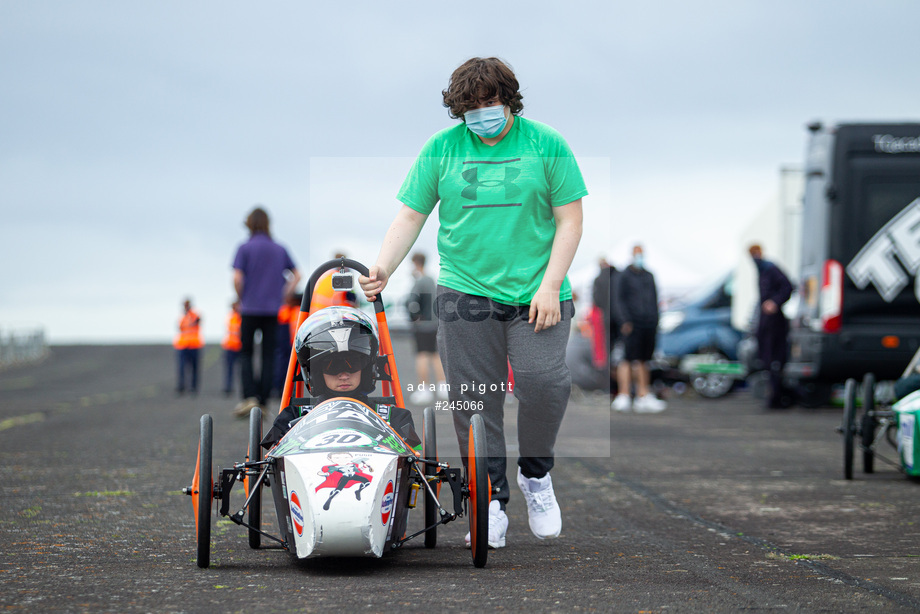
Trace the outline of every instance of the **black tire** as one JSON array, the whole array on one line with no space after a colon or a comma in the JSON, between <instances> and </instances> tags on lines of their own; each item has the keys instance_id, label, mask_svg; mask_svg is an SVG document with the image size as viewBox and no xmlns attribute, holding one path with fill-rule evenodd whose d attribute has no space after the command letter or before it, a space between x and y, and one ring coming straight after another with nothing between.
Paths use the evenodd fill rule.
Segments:
<instances>
[{"instance_id":1,"label":"black tire","mask_svg":"<svg viewBox=\"0 0 920 614\"><path fill-rule=\"evenodd\" d=\"M440 517L437 500L429 493L428 488L424 488L424 517L425 527L433 527L425 531L424 544L426 548L435 548L437 544L437 527ZM425 459L438 460L438 456L436 436L435 413L431 407L425 407L423 414L423 444L422 457ZM426 477L437 474L437 467L425 464L423 472ZM430 481L428 483L431 488L436 490L440 485Z\"/></svg>"},{"instance_id":2,"label":"black tire","mask_svg":"<svg viewBox=\"0 0 920 614\"><path fill-rule=\"evenodd\" d=\"M262 410L258 407L253 407L250 412L249 429L249 444L247 458L249 462L257 462L262 460L262 449L260 443L262 439ZM248 509L248 524L252 527L261 529L262 507L262 493L260 487L250 502ZM249 528L248 535L250 548L257 549L261 544L261 533ZM246 476L245 481L245 491L248 498L252 486L256 480L256 476Z\"/></svg>"},{"instance_id":3,"label":"black tire","mask_svg":"<svg viewBox=\"0 0 920 614\"><path fill-rule=\"evenodd\" d=\"M211 415L206 414L201 417L200 424L200 433L196 475L192 485L197 485L197 491L194 495L193 500L196 516L197 564L200 568L208 568L210 561L210 520L213 496L212 451L213 429Z\"/></svg>"},{"instance_id":4,"label":"black tire","mask_svg":"<svg viewBox=\"0 0 920 614\"><path fill-rule=\"evenodd\" d=\"M729 393L734 386L735 380L734 376L725 374L711 373L706 374L700 373L696 373L691 376L691 385L696 392L701 396L705 398L719 398ZM721 363L729 363L728 358L720 352L710 352L706 354L708 357L708 362Z\"/></svg>"},{"instance_id":5,"label":"black tire","mask_svg":"<svg viewBox=\"0 0 920 614\"><path fill-rule=\"evenodd\" d=\"M717 374L695 374L690 381L693 388L701 397L714 399L722 397L729 393L732 389L734 385L734 379L731 375Z\"/></svg>"},{"instance_id":6,"label":"black tire","mask_svg":"<svg viewBox=\"0 0 920 614\"><path fill-rule=\"evenodd\" d=\"M799 385L796 390L798 403L804 407L810 409L819 408L828 405L832 397L832 386L824 382L807 382Z\"/></svg>"},{"instance_id":7,"label":"black tire","mask_svg":"<svg viewBox=\"0 0 920 614\"><path fill-rule=\"evenodd\" d=\"M863 471L868 474L874 473L874 453L873 445L878 424L874 414L875 410L875 377L873 373L868 373L864 375L862 387L863 413L860 422L860 431L862 447L862 453Z\"/></svg>"},{"instance_id":8,"label":"black tire","mask_svg":"<svg viewBox=\"0 0 920 614\"><path fill-rule=\"evenodd\" d=\"M844 438L844 475L845 479L849 480L853 479L853 468L855 425L856 401L856 381L850 377L845 384L843 417L841 430Z\"/></svg>"},{"instance_id":9,"label":"black tire","mask_svg":"<svg viewBox=\"0 0 920 614\"><path fill-rule=\"evenodd\" d=\"M468 478L471 544L471 549L474 566L478 568L486 567L488 555L489 506L491 490L488 472L488 452L484 420L477 414L471 418L469 437Z\"/></svg>"}]
</instances>

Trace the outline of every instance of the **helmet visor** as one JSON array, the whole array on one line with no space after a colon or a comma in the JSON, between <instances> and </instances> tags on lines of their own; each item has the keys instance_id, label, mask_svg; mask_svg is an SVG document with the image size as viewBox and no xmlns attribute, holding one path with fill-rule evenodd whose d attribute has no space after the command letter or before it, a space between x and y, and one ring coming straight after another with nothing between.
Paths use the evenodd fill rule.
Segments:
<instances>
[{"instance_id":1,"label":"helmet visor","mask_svg":"<svg viewBox=\"0 0 920 614\"><path fill-rule=\"evenodd\" d=\"M341 352L332 355L322 366L322 373L330 375L338 375L345 372L352 373L361 371L371 364L371 357L366 355L355 352Z\"/></svg>"}]
</instances>

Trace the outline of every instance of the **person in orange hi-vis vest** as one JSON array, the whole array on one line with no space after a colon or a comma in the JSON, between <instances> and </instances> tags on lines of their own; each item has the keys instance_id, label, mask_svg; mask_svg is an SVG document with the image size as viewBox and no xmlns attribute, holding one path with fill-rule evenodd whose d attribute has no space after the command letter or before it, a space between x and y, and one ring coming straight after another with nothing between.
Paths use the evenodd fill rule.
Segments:
<instances>
[{"instance_id":1,"label":"person in orange hi-vis vest","mask_svg":"<svg viewBox=\"0 0 920 614\"><path fill-rule=\"evenodd\" d=\"M291 350L302 298L302 294L296 293L289 296L281 306L278 312L278 328L277 333L275 367L273 383L273 389L281 396L283 392Z\"/></svg>"},{"instance_id":2,"label":"person in orange hi-vis vest","mask_svg":"<svg viewBox=\"0 0 920 614\"><path fill-rule=\"evenodd\" d=\"M239 310L239 301L232 302L232 309L227 321L227 330L221 346L224 351L224 361L225 365L223 389L225 396L230 396L232 392L235 367L242 346L240 334L241 322L241 316Z\"/></svg>"},{"instance_id":3,"label":"person in orange hi-vis vest","mask_svg":"<svg viewBox=\"0 0 920 614\"><path fill-rule=\"evenodd\" d=\"M184 304L184 313L179 323L179 333L173 342L178 354L178 382L176 392L180 395L186 391L186 373L190 374L189 391L193 394L197 394L198 384L199 349L203 346L201 337L200 326L201 319L198 313L192 309L191 299L185 299Z\"/></svg>"}]
</instances>

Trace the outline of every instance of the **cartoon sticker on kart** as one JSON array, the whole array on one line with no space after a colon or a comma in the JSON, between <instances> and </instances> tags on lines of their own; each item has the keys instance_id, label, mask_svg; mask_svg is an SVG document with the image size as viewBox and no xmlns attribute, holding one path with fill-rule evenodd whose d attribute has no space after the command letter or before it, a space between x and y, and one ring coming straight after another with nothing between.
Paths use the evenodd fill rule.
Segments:
<instances>
[{"instance_id":1,"label":"cartoon sticker on kart","mask_svg":"<svg viewBox=\"0 0 920 614\"><path fill-rule=\"evenodd\" d=\"M326 478L314 491L318 492L324 488L334 488L323 506L323 510L329 510L332 499L339 493L355 484L359 484L355 494L356 500L361 501L360 492L372 482L374 476L368 475L373 472L373 468L362 459L355 460L354 456L348 452L331 452L327 456L331 464L323 466L317 474Z\"/></svg>"}]
</instances>

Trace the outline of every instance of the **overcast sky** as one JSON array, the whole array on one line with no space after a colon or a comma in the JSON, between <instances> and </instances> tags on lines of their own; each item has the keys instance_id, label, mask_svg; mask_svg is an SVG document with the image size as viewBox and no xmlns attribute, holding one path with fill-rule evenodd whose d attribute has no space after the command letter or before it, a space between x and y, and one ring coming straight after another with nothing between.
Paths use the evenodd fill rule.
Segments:
<instances>
[{"instance_id":1,"label":"overcast sky","mask_svg":"<svg viewBox=\"0 0 920 614\"><path fill-rule=\"evenodd\" d=\"M809 120L918 120L920 88L914 65L920 6L915 0L863 2L829 1L469 2L454 4L438 2L117 2L0 2L0 263L0 332L32 325L44 326L52 342L171 340L184 296L190 295L203 313L207 338L219 340L232 294L230 268L234 250L247 237L241 221L255 203L263 203L272 215L273 231L305 273L340 249L371 264L398 205L394 196L413 157L432 133L451 124L439 96L454 68L470 57L495 55L511 63L522 85L526 116L549 124L564 134L582 165L588 184L586 229L572 275L585 278L602 252L623 263L633 240L645 243L649 266L666 288L692 286L728 270L741 255L736 237L777 190L780 166L800 163ZM434 215L419 246L434 253Z\"/></svg>"}]
</instances>

